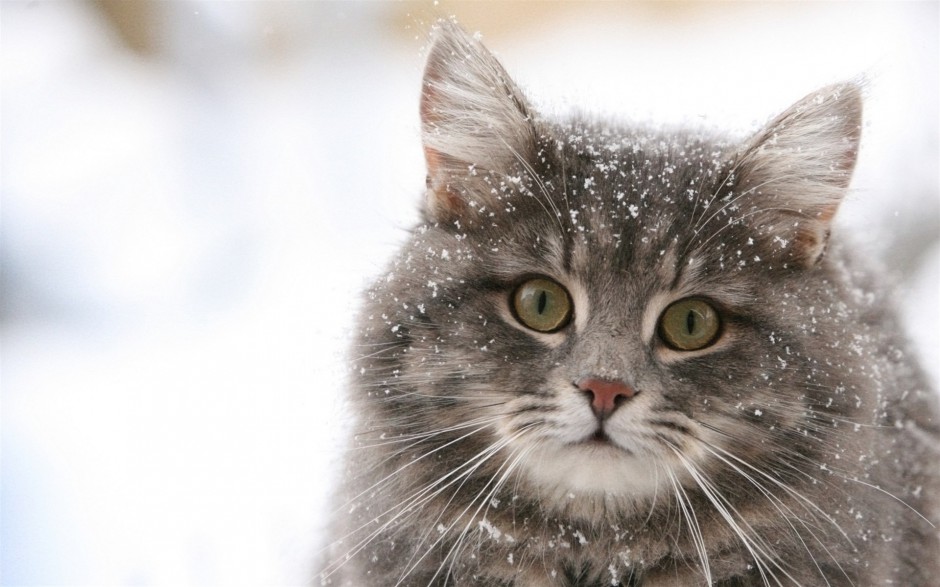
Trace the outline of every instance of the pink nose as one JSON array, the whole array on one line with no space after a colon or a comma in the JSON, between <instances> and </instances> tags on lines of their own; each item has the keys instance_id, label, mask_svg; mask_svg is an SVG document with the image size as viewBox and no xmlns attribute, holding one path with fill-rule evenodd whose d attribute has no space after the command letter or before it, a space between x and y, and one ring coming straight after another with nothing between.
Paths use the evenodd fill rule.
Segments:
<instances>
[{"instance_id":1,"label":"pink nose","mask_svg":"<svg viewBox=\"0 0 940 587\"><path fill-rule=\"evenodd\" d=\"M590 377L586 377L574 382L578 389L591 396L591 406L596 415L601 418L606 418L623 403L636 394L635 390L621 381L614 381Z\"/></svg>"}]
</instances>

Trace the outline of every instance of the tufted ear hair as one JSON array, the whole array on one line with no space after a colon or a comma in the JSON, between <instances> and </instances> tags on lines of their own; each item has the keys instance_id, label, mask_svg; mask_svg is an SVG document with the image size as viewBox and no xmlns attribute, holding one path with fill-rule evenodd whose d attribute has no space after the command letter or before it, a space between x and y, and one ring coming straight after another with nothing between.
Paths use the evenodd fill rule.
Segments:
<instances>
[{"instance_id":1,"label":"tufted ear hair","mask_svg":"<svg viewBox=\"0 0 940 587\"><path fill-rule=\"evenodd\" d=\"M446 221L456 219L466 214L473 200L486 199L487 190L474 189L475 178L487 172L506 173L516 159L532 161L536 137L529 108L522 94L496 59L478 40L467 35L460 27L450 20L441 20L437 24L424 75L420 107L423 143L428 172L428 196L425 211L433 221Z\"/></svg>"},{"instance_id":2,"label":"tufted ear hair","mask_svg":"<svg viewBox=\"0 0 940 587\"><path fill-rule=\"evenodd\" d=\"M804 98L773 120L747 144L736 164L735 193L743 199L742 212L759 233L788 248L788 254L804 267L811 267L818 263L824 254L832 221L840 203L847 192L857 158L861 130L862 102L860 85L853 83L845 83L826 87Z\"/></svg>"}]
</instances>

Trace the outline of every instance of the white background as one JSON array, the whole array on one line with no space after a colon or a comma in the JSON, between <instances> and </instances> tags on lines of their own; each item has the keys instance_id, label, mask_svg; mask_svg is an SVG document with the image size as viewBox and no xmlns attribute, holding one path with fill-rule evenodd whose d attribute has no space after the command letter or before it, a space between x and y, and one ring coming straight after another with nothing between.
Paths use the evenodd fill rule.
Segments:
<instances>
[{"instance_id":1,"label":"white background","mask_svg":"<svg viewBox=\"0 0 940 587\"><path fill-rule=\"evenodd\" d=\"M424 180L417 113L423 50L433 15L455 13L494 50L542 111L599 110L625 118L722 127L743 134L819 86L865 74L870 80L862 153L853 193L840 212L841 227L892 268L902 310L926 364L937 378L940 203L938 199L938 3L903 3L466 5L310 3L305 4L149 2L146 49L132 52L97 3L4 1L1 5L2 51L0 359L0 582L7 584L301 584L309 579L343 427L344 352L358 293L413 224Z\"/></svg>"}]
</instances>

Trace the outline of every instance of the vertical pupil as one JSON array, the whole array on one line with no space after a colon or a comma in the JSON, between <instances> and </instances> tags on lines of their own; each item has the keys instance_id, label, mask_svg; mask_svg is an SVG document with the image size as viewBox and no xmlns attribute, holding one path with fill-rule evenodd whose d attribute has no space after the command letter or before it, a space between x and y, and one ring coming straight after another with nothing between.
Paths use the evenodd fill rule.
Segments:
<instances>
[{"instance_id":1,"label":"vertical pupil","mask_svg":"<svg viewBox=\"0 0 940 587\"><path fill-rule=\"evenodd\" d=\"M545 290L542 290L539 296L537 310L539 314L543 314L545 309L547 305L547 294Z\"/></svg>"},{"instance_id":2,"label":"vertical pupil","mask_svg":"<svg viewBox=\"0 0 940 587\"><path fill-rule=\"evenodd\" d=\"M694 312L690 310L687 314L686 319L686 323L687 332L690 336L693 334L695 325L695 317Z\"/></svg>"}]
</instances>

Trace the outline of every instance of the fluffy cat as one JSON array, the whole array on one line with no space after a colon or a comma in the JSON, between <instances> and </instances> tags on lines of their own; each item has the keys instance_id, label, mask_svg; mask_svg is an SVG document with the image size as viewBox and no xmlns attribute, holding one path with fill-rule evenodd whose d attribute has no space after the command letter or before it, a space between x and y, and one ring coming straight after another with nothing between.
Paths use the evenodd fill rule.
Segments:
<instances>
[{"instance_id":1,"label":"fluffy cat","mask_svg":"<svg viewBox=\"0 0 940 587\"><path fill-rule=\"evenodd\" d=\"M861 89L852 83L826 87L799 102L741 143L695 131L669 133L592 119L547 120L538 116L489 51L450 22L441 22L429 54L420 108L428 172L424 222L415 228L387 271L366 293L348 395L357 420L320 583L356 587L467 585L530 587L568 586L937 585L940 580L940 418L935 395L909 353L882 283L830 229L855 165L861 126Z\"/></svg>"}]
</instances>

